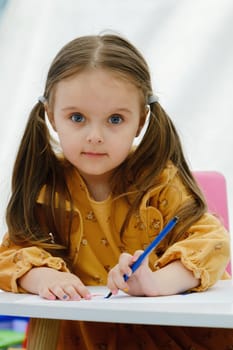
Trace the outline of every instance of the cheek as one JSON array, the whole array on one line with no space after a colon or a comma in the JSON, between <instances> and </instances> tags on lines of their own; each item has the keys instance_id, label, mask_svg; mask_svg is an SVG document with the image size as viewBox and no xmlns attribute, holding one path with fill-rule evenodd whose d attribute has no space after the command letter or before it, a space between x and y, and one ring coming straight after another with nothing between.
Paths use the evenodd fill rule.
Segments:
<instances>
[{"instance_id":1,"label":"cheek","mask_svg":"<svg viewBox=\"0 0 233 350\"><path fill-rule=\"evenodd\" d=\"M64 153L67 152L71 152L77 148L77 138L74 138L72 134L71 133L67 133L63 130L59 130L58 128L57 134L59 141L61 147Z\"/></svg>"},{"instance_id":2,"label":"cheek","mask_svg":"<svg viewBox=\"0 0 233 350\"><path fill-rule=\"evenodd\" d=\"M108 146L111 153L115 155L115 157L119 159L121 158L122 159L127 157L132 148L132 147L136 132L135 130L135 133L125 134L118 135L117 137L111 138L109 140Z\"/></svg>"}]
</instances>

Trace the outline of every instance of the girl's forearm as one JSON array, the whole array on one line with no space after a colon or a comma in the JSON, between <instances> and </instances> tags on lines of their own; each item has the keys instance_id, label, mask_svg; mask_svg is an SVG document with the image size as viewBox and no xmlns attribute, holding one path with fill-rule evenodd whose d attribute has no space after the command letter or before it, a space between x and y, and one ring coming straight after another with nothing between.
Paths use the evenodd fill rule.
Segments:
<instances>
[{"instance_id":1,"label":"girl's forearm","mask_svg":"<svg viewBox=\"0 0 233 350\"><path fill-rule=\"evenodd\" d=\"M194 277L193 273L189 270L178 260L171 263L157 271L153 272L154 281L160 295L171 295L181 293L198 286L200 284L200 280Z\"/></svg>"},{"instance_id":2,"label":"girl's forearm","mask_svg":"<svg viewBox=\"0 0 233 350\"><path fill-rule=\"evenodd\" d=\"M39 283L40 280L43 279L43 275L45 278L45 274L47 274L54 271L50 268L46 267L37 267L33 268L24 275L18 280L18 284L25 290L30 293L37 294L39 293L38 287Z\"/></svg>"}]
</instances>

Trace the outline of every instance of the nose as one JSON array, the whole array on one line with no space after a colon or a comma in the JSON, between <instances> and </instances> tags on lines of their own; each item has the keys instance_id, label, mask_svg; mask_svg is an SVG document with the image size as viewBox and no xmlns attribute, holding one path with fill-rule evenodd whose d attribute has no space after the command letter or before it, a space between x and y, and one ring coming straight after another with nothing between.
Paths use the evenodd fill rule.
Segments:
<instances>
[{"instance_id":1,"label":"nose","mask_svg":"<svg viewBox=\"0 0 233 350\"><path fill-rule=\"evenodd\" d=\"M91 144L102 144L104 141L103 137L99 130L95 129L92 129L87 136L87 142Z\"/></svg>"}]
</instances>

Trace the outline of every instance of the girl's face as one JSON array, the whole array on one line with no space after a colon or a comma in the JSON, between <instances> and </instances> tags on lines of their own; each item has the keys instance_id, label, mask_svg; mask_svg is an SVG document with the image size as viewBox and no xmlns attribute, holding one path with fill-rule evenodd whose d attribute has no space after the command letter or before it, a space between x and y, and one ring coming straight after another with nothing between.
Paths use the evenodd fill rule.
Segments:
<instances>
[{"instance_id":1,"label":"girl's face","mask_svg":"<svg viewBox=\"0 0 233 350\"><path fill-rule=\"evenodd\" d=\"M130 152L134 138L138 135L145 121L146 110L142 112L142 99L139 89L130 82L120 78L113 73L106 70L98 69L90 69L62 81L57 84L55 91L52 111L48 111L48 115L51 123L58 135L65 158L77 168L83 176L98 175L105 175L109 173L124 161Z\"/></svg>"}]
</instances>

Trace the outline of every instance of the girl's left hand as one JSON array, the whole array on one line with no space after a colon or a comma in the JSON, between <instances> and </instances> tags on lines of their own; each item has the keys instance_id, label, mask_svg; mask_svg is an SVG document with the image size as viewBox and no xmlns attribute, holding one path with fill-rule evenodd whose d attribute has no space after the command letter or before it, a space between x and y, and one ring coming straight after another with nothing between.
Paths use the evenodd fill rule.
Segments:
<instances>
[{"instance_id":1,"label":"girl's left hand","mask_svg":"<svg viewBox=\"0 0 233 350\"><path fill-rule=\"evenodd\" d=\"M132 271L130 267L138 258L144 251L139 250L134 253L133 256L127 253L122 253L120 256L119 261L117 265L111 269L108 275L108 279L107 286L111 291L113 295L117 294L119 289L124 291L131 295L140 296L145 296L156 295L156 284L154 278L155 278L154 274L148 265L148 259L145 259L139 268L132 274ZM129 278L126 283L124 280L124 274L128 274Z\"/></svg>"}]
</instances>

